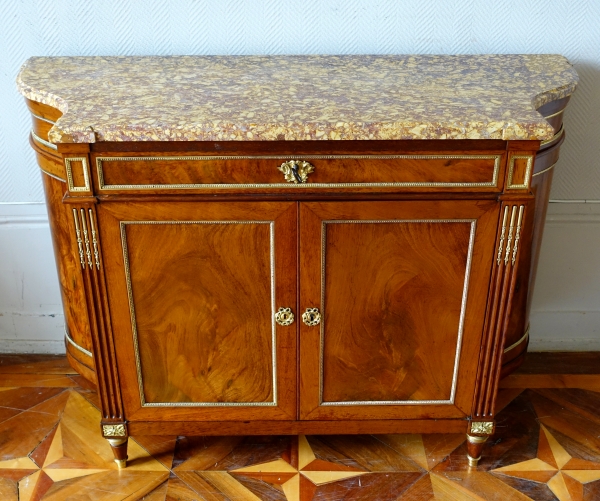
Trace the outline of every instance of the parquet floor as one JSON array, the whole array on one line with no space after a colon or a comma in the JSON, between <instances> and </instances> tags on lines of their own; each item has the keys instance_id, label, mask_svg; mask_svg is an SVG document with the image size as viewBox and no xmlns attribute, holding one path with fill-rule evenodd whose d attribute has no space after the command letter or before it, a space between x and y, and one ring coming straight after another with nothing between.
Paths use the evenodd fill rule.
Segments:
<instances>
[{"instance_id":1,"label":"parquet floor","mask_svg":"<svg viewBox=\"0 0 600 501\"><path fill-rule=\"evenodd\" d=\"M108 445L100 435L96 391L69 368L64 358L0 356L0 501L72 500L77 501L177 501L208 500L213 501L278 500L285 501L390 500L479 500L600 501L600 376L579 374L563 376L524 373L508 377L500 394L497 432L486 447L478 469L469 469L465 457L465 435L408 435L216 437L139 436L130 439L128 468L118 471Z\"/></svg>"}]
</instances>

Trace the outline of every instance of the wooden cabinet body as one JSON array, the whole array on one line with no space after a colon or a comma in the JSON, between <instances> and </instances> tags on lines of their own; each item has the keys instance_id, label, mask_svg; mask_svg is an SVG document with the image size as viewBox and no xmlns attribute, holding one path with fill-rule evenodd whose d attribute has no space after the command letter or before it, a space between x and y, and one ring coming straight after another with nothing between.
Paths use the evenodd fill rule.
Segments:
<instances>
[{"instance_id":1,"label":"wooden cabinet body","mask_svg":"<svg viewBox=\"0 0 600 501\"><path fill-rule=\"evenodd\" d=\"M286 155L287 144L278 144L282 151L267 155L260 145L216 157L201 149L215 146L194 144L194 150L148 151L123 151L128 145L92 145L90 151L63 154L71 170L80 169L79 184L90 179L90 197L66 194L62 204L71 230L71 248L85 293L96 362L102 356L103 368L95 366L109 416L102 423L111 430L117 420L130 433L223 434L389 432L468 432L472 423L487 422L484 435L492 430L493 406L514 285L517 256L530 251L529 211L533 198L527 189L505 190L509 171L523 180L535 152L529 143L465 141L450 151L444 143L431 141L415 152L415 142L389 142L382 151L363 150L327 155L306 143ZM278 166L295 158L312 162L315 183L285 184ZM275 174L257 186L248 182L257 170L267 172L269 167ZM290 308L294 322L281 326L276 320L279 308ZM309 326L301 317L308 308L318 311L319 323ZM236 183L222 183L222 175L235 171ZM398 176L384 184L377 169ZM349 172L335 171L336 164L347 160ZM421 183L436 168L440 179Z\"/></svg>"},{"instance_id":2,"label":"wooden cabinet body","mask_svg":"<svg viewBox=\"0 0 600 501\"><path fill-rule=\"evenodd\" d=\"M495 401L500 377L520 364L527 345L527 302L531 293L552 171L563 136L561 120L551 122L557 135L548 141L484 139L305 141L110 141L50 144L47 134L61 113L47 105L27 100L34 117L32 141L43 174L66 316L69 361L86 377L99 385L103 435L111 441L119 464L124 464L128 434L239 434L467 432L470 461L476 464L486 437L493 433ZM544 106L552 114L565 108L568 97Z\"/></svg>"}]
</instances>

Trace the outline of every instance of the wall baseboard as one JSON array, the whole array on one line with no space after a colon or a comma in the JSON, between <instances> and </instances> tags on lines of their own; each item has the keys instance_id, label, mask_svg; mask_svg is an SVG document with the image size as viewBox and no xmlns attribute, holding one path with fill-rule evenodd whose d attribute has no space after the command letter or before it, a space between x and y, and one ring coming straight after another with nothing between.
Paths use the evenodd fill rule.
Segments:
<instances>
[{"instance_id":1,"label":"wall baseboard","mask_svg":"<svg viewBox=\"0 0 600 501\"><path fill-rule=\"evenodd\" d=\"M8 340L2 339L0 342L0 353L17 354L56 354L63 355L66 353L65 349L65 345L63 341L51 341L29 340Z\"/></svg>"},{"instance_id":2,"label":"wall baseboard","mask_svg":"<svg viewBox=\"0 0 600 501\"><path fill-rule=\"evenodd\" d=\"M580 203L550 203L541 250L530 316L530 351L591 351L600 350L600 254L597 250L600 246L600 204Z\"/></svg>"},{"instance_id":3,"label":"wall baseboard","mask_svg":"<svg viewBox=\"0 0 600 501\"><path fill-rule=\"evenodd\" d=\"M64 353L64 317L45 204L0 204L0 352L9 353Z\"/></svg>"}]
</instances>

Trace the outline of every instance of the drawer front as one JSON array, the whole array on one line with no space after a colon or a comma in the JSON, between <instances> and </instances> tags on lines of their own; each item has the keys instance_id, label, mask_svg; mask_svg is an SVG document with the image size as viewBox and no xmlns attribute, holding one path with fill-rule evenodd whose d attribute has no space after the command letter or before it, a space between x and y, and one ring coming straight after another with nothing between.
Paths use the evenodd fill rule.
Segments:
<instances>
[{"instance_id":1,"label":"drawer front","mask_svg":"<svg viewBox=\"0 0 600 501\"><path fill-rule=\"evenodd\" d=\"M276 191L288 193L293 190L320 191L347 189L354 191L476 191L497 192L501 190L503 155L497 154L382 155L308 155L295 157L273 156L161 156L151 155L129 156L95 156L98 190L104 192L127 192L138 191L171 192L183 190L203 192L242 191Z\"/></svg>"}]
</instances>

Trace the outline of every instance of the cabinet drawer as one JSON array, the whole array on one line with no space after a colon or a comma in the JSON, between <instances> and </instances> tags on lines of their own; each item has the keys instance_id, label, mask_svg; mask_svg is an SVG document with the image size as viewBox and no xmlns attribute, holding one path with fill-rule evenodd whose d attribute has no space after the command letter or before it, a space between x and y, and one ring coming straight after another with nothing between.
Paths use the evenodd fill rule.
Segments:
<instances>
[{"instance_id":1,"label":"cabinet drawer","mask_svg":"<svg viewBox=\"0 0 600 501\"><path fill-rule=\"evenodd\" d=\"M293 190L321 191L347 189L354 191L500 191L502 182L502 153L494 154L377 155L300 155L296 157L274 156L158 156L154 155L126 156L95 156L95 163L99 191L148 191L171 192L175 190L205 191L275 191L288 193Z\"/></svg>"}]
</instances>

